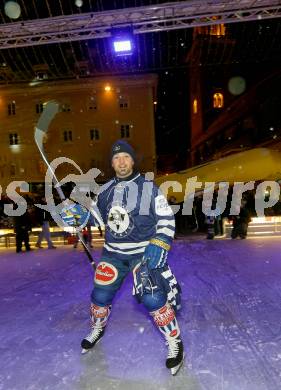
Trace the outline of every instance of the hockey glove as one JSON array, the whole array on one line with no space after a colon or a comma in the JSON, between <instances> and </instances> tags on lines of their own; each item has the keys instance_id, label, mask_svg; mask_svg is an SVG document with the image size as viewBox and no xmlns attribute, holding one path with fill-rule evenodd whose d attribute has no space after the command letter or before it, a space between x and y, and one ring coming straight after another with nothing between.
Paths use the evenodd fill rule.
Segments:
<instances>
[{"instance_id":1,"label":"hockey glove","mask_svg":"<svg viewBox=\"0 0 281 390\"><path fill-rule=\"evenodd\" d=\"M161 268L166 264L169 248L170 250L170 245L162 239L154 238L149 241L150 242L145 249L144 255L143 258L147 263L149 269Z\"/></svg>"},{"instance_id":2,"label":"hockey glove","mask_svg":"<svg viewBox=\"0 0 281 390\"><path fill-rule=\"evenodd\" d=\"M73 204L64 208L60 214L61 217L66 224L70 226L79 227L83 227L87 224L90 214L90 212L84 207L79 204Z\"/></svg>"},{"instance_id":3,"label":"hockey glove","mask_svg":"<svg viewBox=\"0 0 281 390\"><path fill-rule=\"evenodd\" d=\"M154 276L153 272L157 271L160 272L160 270L150 270L147 265L147 262L143 261L137 270L134 275L134 288L133 293L140 304L142 301L142 296L145 294L152 294L160 290L161 292L161 285L159 286L157 285L157 281Z\"/></svg>"},{"instance_id":4,"label":"hockey glove","mask_svg":"<svg viewBox=\"0 0 281 390\"><path fill-rule=\"evenodd\" d=\"M143 294L150 294L152 295L158 292L163 292L167 294L167 299L170 304L176 311L180 309L181 305L181 290L180 286L170 268L167 264L161 269L148 269L147 263L141 263L140 267L137 270L134 275L134 285L133 294L136 298L139 303L143 302L142 301Z\"/></svg>"}]
</instances>

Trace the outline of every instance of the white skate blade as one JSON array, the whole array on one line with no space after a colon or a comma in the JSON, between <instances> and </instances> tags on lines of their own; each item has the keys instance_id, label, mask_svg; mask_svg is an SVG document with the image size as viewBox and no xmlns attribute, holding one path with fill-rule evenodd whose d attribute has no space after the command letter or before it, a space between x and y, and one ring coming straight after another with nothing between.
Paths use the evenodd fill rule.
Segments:
<instances>
[{"instance_id":1,"label":"white skate blade","mask_svg":"<svg viewBox=\"0 0 281 390\"><path fill-rule=\"evenodd\" d=\"M84 355L85 354L91 351L94 347L94 346L98 344L102 338L102 336L95 344L95 345L88 349L82 348L81 353L82 354Z\"/></svg>"},{"instance_id":2,"label":"white skate blade","mask_svg":"<svg viewBox=\"0 0 281 390\"><path fill-rule=\"evenodd\" d=\"M177 373L181 367L184 361L185 355L186 354L183 354L183 358L181 362L176 366L170 369L171 371L171 373L173 376L177 374Z\"/></svg>"},{"instance_id":3,"label":"white skate blade","mask_svg":"<svg viewBox=\"0 0 281 390\"><path fill-rule=\"evenodd\" d=\"M81 353L81 354L85 355L84 354L88 353L91 349L86 349L82 348Z\"/></svg>"}]
</instances>

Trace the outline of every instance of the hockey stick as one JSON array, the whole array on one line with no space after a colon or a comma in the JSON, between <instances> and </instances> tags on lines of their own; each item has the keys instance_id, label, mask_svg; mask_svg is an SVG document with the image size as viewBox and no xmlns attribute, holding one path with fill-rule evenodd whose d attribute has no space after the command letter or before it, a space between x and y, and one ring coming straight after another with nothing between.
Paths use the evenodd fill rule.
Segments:
<instances>
[{"instance_id":1,"label":"hockey stick","mask_svg":"<svg viewBox=\"0 0 281 390\"><path fill-rule=\"evenodd\" d=\"M49 163L44 151L43 140L47 133L50 124L53 119L59 110L59 104L55 101L50 101L46 103L46 104L42 113L41 114L36 127L34 135L35 142L42 157L45 163L52 174L52 180L55 186L61 200L67 202L66 198L60 186L58 185L59 183L54 171ZM82 244L89 261L94 269L96 269L96 264L83 238L82 234L78 230L77 235L79 240Z\"/></svg>"}]
</instances>

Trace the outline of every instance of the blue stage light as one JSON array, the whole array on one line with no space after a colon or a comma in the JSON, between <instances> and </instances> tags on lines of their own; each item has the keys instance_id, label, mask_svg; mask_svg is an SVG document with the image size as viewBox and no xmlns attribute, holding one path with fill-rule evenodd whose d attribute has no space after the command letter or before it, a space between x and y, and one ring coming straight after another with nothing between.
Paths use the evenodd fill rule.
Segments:
<instances>
[{"instance_id":1,"label":"blue stage light","mask_svg":"<svg viewBox=\"0 0 281 390\"><path fill-rule=\"evenodd\" d=\"M134 51L133 31L131 27L128 27L124 28L113 28L111 29L112 45L112 50L114 51L115 55L115 56L119 56L122 57L132 55Z\"/></svg>"},{"instance_id":2,"label":"blue stage light","mask_svg":"<svg viewBox=\"0 0 281 390\"><path fill-rule=\"evenodd\" d=\"M116 55L124 56L125 55L130 55L133 53L133 49L132 42L131 40L127 38L123 38L123 39L118 38L116 41L116 38L113 42L113 44L114 50Z\"/></svg>"},{"instance_id":3,"label":"blue stage light","mask_svg":"<svg viewBox=\"0 0 281 390\"><path fill-rule=\"evenodd\" d=\"M132 52L132 44L130 40L117 40L119 41L114 41L114 49L116 53Z\"/></svg>"}]
</instances>

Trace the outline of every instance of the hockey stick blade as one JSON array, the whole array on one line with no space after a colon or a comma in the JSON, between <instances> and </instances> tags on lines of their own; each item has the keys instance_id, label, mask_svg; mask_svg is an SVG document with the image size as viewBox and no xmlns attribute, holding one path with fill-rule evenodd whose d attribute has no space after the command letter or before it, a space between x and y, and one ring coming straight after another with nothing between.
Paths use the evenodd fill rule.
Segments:
<instances>
[{"instance_id":1,"label":"hockey stick blade","mask_svg":"<svg viewBox=\"0 0 281 390\"><path fill-rule=\"evenodd\" d=\"M52 174L53 181L56 187L56 189L62 201L67 200L60 186L56 186L59 182L52 168L49 163L44 151L43 142L44 138L47 134L48 129L51 122L59 111L59 106L58 102L54 101L48 101L44 106L44 110L40 116L36 127L35 128L35 132L34 136L35 142L42 157L45 163ZM77 232L78 239L82 244L89 261L93 268L96 269L96 264L82 236L81 232Z\"/></svg>"}]
</instances>

